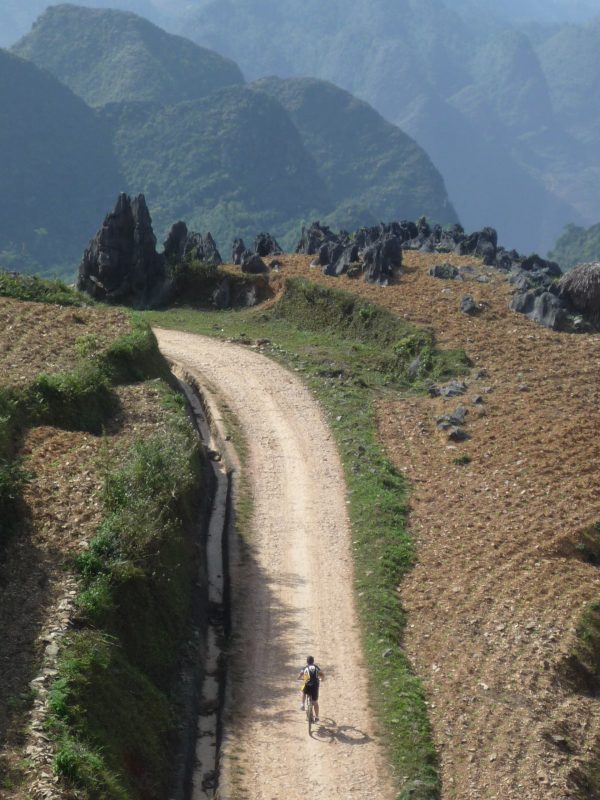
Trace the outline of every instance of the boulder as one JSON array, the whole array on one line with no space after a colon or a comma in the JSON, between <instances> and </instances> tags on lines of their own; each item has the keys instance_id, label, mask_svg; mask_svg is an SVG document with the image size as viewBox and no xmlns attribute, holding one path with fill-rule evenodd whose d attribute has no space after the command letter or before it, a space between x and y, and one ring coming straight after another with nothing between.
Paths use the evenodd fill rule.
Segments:
<instances>
[{"instance_id":1,"label":"boulder","mask_svg":"<svg viewBox=\"0 0 600 800\"><path fill-rule=\"evenodd\" d=\"M467 295L462 298L460 305L460 311L465 314L473 316L479 313L481 309L478 304L471 295Z\"/></svg>"},{"instance_id":2,"label":"boulder","mask_svg":"<svg viewBox=\"0 0 600 800\"><path fill-rule=\"evenodd\" d=\"M82 291L99 300L129 304L137 308L146 308L161 303L167 290L165 259L156 253L156 238L153 232L151 218L143 194L133 198L123 192L119 197L113 211L107 215L101 228L85 250L79 269L77 287Z\"/></svg>"},{"instance_id":3,"label":"boulder","mask_svg":"<svg viewBox=\"0 0 600 800\"><path fill-rule=\"evenodd\" d=\"M281 255L283 251L277 242L275 238L268 233L259 233L255 240L254 252L261 257L265 257L275 255Z\"/></svg>"},{"instance_id":4,"label":"boulder","mask_svg":"<svg viewBox=\"0 0 600 800\"><path fill-rule=\"evenodd\" d=\"M195 232L189 232L185 223L180 221L173 225L164 243L164 256L168 263L179 263L185 261L196 260L217 266L223 263L222 259L211 234L207 233L205 237Z\"/></svg>"},{"instance_id":5,"label":"boulder","mask_svg":"<svg viewBox=\"0 0 600 800\"><path fill-rule=\"evenodd\" d=\"M485 265L490 266L495 265L497 249L497 233L495 229L487 227L480 231L470 234L457 243L455 247L455 252L461 255L471 255L480 257Z\"/></svg>"},{"instance_id":6,"label":"boulder","mask_svg":"<svg viewBox=\"0 0 600 800\"><path fill-rule=\"evenodd\" d=\"M555 295L549 292L543 291L539 293L534 290L530 290L523 293L515 294L512 299L510 305L511 309L548 328L559 331L567 329L569 320L568 312L563 301Z\"/></svg>"},{"instance_id":7,"label":"boulder","mask_svg":"<svg viewBox=\"0 0 600 800\"><path fill-rule=\"evenodd\" d=\"M429 269L429 275L435 278L447 280L452 279L458 279L460 276L459 270L454 266L447 263L435 265Z\"/></svg>"},{"instance_id":8,"label":"boulder","mask_svg":"<svg viewBox=\"0 0 600 800\"><path fill-rule=\"evenodd\" d=\"M268 267L259 255L246 251L243 256L241 264L241 269L243 273L252 274L261 274L268 271Z\"/></svg>"},{"instance_id":9,"label":"boulder","mask_svg":"<svg viewBox=\"0 0 600 800\"><path fill-rule=\"evenodd\" d=\"M399 238L391 233L383 237L380 241L365 250L362 257L364 266L365 280L370 283L377 283L384 286L388 284L393 275L395 269L401 268L402 262L402 244Z\"/></svg>"}]
</instances>

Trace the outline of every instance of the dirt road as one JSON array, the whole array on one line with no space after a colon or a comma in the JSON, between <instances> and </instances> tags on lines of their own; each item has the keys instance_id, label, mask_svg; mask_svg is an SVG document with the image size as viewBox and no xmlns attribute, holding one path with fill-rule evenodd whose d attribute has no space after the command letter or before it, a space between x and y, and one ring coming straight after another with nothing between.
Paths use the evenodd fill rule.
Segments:
<instances>
[{"instance_id":1,"label":"dirt road","mask_svg":"<svg viewBox=\"0 0 600 800\"><path fill-rule=\"evenodd\" d=\"M334 443L316 400L294 375L250 349L175 331L156 330L162 352L197 377L200 385L210 383L238 418L248 443L247 471L254 505L248 542L235 565L233 689L224 750L226 800L301 800L312 795L332 799L386 800L395 796L392 781L366 700L366 670L361 658L357 616L353 600L353 571L343 472ZM313 654L327 676L321 691L321 721L310 739L299 706L296 676L307 654Z\"/></svg>"}]
</instances>

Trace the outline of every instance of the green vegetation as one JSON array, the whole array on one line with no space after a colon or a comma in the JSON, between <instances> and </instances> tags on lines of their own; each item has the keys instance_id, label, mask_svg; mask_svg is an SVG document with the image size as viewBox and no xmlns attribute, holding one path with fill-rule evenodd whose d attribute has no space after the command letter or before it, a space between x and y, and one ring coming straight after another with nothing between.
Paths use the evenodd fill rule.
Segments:
<instances>
[{"instance_id":1,"label":"green vegetation","mask_svg":"<svg viewBox=\"0 0 600 800\"><path fill-rule=\"evenodd\" d=\"M24 301L44 302L66 306L73 306L89 305L94 302L88 297L76 291L60 280L54 280L44 279L37 276L17 275L0 270L0 296L9 297Z\"/></svg>"},{"instance_id":2,"label":"green vegetation","mask_svg":"<svg viewBox=\"0 0 600 800\"><path fill-rule=\"evenodd\" d=\"M89 130L67 151L66 143L78 132L69 104L76 98L63 86L63 101L49 92L44 106L45 118L33 120L6 88L0 92L0 102L18 113L6 116L6 135L0 119L0 137L14 138L6 168L37 182L31 196L47 206L36 215L23 208L4 234L0 218L0 262L11 268L51 270L63 266L64 274L72 273L82 252L121 190L145 194L160 239L178 219L186 221L191 229L211 232L224 252L237 235L251 241L261 229L271 231L290 249L296 246L302 224L319 218L336 227L352 227L424 214L441 224L458 220L438 171L416 143L365 104L325 81L269 81L253 87L245 87L240 70L231 62L182 38L170 36L135 14L63 5L46 10L31 33L16 46L14 51L46 69L99 111L95 114L81 102L79 110L88 113ZM63 185L57 174L48 182L45 173L53 169L52 149L75 162L61 168L61 175L69 175L69 209L54 199L55 187ZM18 76L22 96L35 97L41 73L31 64L9 55L13 63L28 66L30 87L24 76ZM102 137L102 142L87 159L90 166L81 192L79 153ZM37 170L33 152L27 164L19 162L36 145L50 153ZM24 152L18 150L14 128L23 128ZM71 224L74 211L80 218L71 227L69 240L59 232ZM59 137L61 126L67 127L64 144ZM93 206L97 211L93 218L83 211ZM0 76L9 68L0 60Z\"/></svg>"},{"instance_id":3,"label":"green vegetation","mask_svg":"<svg viewBox=\"0 0 600 800\"><path fill-rule=\"evenodd\" d=\"M102 106L113 102L138 101L172 105L182 101L198 99L226 86L244 83L242 73L235 63L184 38L169 34L137 15L106 9L83 8L72 5L60 5L46 9L33 30L13 47L13 52L49 71L91 106ZM69 42L69 57L65 58L65 42Z\"/></svg>"},{"instance_id":4,"label":"green vegetation","mask_svg":"<svg viewBox=\"0 0 600 800\"><path fill-rule=\"evenodd\" d=\"M21 270L46 270L53 274L72 275L85 246L112 205L122 181L106 127L87 105L49 73L16 56L0 49L0 167L3 189L0 199L0 262L5 268Z\"/></svg>"},{"instance_id":5,"label":"green vegetation","mask_svg":"<svg viewBox=\"0 0 600 800\"><path fill-rule=\"evenodd\" d=\"M322 221L334 227L352 230L370 222L375 225L382 220L415 219L424 212L435 222L451 223L458 220L448 201L442 177L418 144L401 130L384 119L370 106L330 83L311 78L289 79L267 78L256 82L251 86L272 96L286 109L302 138L304 145L318 166L320 177L328 194L330 211L321 200L319 207Z\"/></svg>"},{"instance_id":6,"label":"green vegetation","mask_svg":"<svg viewBox=\"0 0 600 800\"><path fill-rule=\"evenodd\" d=\"M69 635L60 655L58 674L51 691L49 729L58 741L55 770L89 798L164 798L170 771L171 747L176 728L169 697L176 671L181 642L188 637L191 623L192 587L197 580L198 558L192 536L200 502L207 503L205 466L197 437L186 414L184 400L161 383L164 423L153 437L135 442L122 465L107 460L103 493L104 519L89 547L76 561L83 585L78 599L80 628Z\"/></svg>"},{"instance_id":7,"label":"green vegetation","mask_svg":"<svg viewBox=\"0 0 600 800\"><path fill-rule=\"evenodd\" d=\"M227 285L231 307L247 306L247 293L252 289L260 302L272 296L272 290L269 285L268 278L262 275L247 275L229 272L218 266L195 260L191 260L171 266L169 271L173 286L173 305L183 305L188 307L205 308L214 308L214 293L225 281Z\"/></svg>"},{"instance_id":8,"label":"green vegetation","mask_svg":"<svg viewBox=\"0 0 600 800\"><path fill-rule=\"evenodd\" d=\"M383 452L376 429L374 405L378 399L398 397L398 393L419 391L433 379L443 379L466 369L465 353L438 351L430 335L411 326L383 309L343 292L326 289L301 280L288 280L283 298L271 311L206 312L201 314L183 309L151 313L145 316L158 325L248 341L268 338L267 353L282 363L298 371L320 399L336 437L345 467L353 532L358 601L362 617L365 648L372 677L372 701L386 730L397 776L404 787L400 797L432 800L440 795L437 765L422 689L399 645L405 621L396 588L414 562L414 547L406 527L408 485ZM416 370L409 367L419 357L420 365Z\"/></svg>"},{"instance_id":9,"label":"green vegetation","mask_svg":"<svg viewBox=\"0 0 600 800\"><path fill-rule=\"evenodd\" d=\"M563 269L567 269L579 263L600 262L600 223L587 229L574 225L568 225L550 253L550 258L558 262Z\"/></svg>"}]
</instances>

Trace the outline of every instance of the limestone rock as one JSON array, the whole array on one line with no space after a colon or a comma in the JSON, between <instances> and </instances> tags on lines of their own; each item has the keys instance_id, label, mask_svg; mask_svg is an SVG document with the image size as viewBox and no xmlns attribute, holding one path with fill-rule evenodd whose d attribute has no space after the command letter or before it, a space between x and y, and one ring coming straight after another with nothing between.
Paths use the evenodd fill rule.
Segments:
<instances>
[{"instance_id":1,"label":"limestone rock","mask_svg":"<svg viewBox=\"0 0 600 800\"><path fill-rule=\"evenodd\" d=\"M166 280L164 259L156 253L156 238L153 232L150 214L143 195L132 198L123 192L119 197L113 211L106 216L102 226L85 251L79 269L77 287L95 299L132 305L138 308L148 308L158 303L166 290Z\"/></svg>"}]
</instances>

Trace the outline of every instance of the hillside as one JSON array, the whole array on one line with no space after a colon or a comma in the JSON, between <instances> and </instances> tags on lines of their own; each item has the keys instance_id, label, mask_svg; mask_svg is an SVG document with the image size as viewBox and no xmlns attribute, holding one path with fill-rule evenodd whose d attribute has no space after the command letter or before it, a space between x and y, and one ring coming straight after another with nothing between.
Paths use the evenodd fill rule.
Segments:
<instances>
[{"instance_id":1,"label":"hillside","mask_svg":"<svg viewBox=\"0 0 600 800\"><path fill-rule=\"evenodd\" d=\"M598 622L600 504L596 478L600 465L599 335L551 332L508 310L511 288L504 273L469 257L445 254L442 259L462 268L462 280L439 280L428 273L440 255L407 251L393 283L385 289L346 277L327 278L302 255L281 256L282 268L272 275L277 298L253 310L201 312L179 308L149 316L154 323L223 339L194 354L186 335L175 334L180 352L237 398L222 415L246 459L256 449L244 441L239 425L251 426L271 474L262 469L241 485L245 548L234 552L239 617L261 620L273 663L292 664L330 620L342 579L355 588L373 686L369 698L382 730L374 731L355 696L334 656L322 723L311 741L290 701L289 670L275 672L273 705L268 709L237 679L257 674L242 636L232 650L233 691L242 693L232 708L250 716L226 716L225 753L233 788L250 787L251 798L282 785L294 800L315 784L330 788L328 797L347 798L344 764L354 782L373 767L372 745L386 730L392 776L403 790L418 787L423 800L469 800L497 796L505 800L588 800L598 792L599 701ZM4 601L0 609L0 639L11 644L0 658L5 694L0 702L2 762L11 800L44 790L51 799L75 785L86 798L99 789L133 800L166 797L164 735L169 720L162 659L185 626L186 612L169 629L163 592L181 614L181 603L170 594L174 565L188 564L185 544L164 572L153 561L173 538L137 541L159 519L154 496L179 519L183 507L170 504L190 452L181 407L155 378L162 372L151 336L119 309L57 307L2 298L3 347L11 366L1 386L0 490ZM339 493L342 510L325 516L295 466L300 458L274 448L271 423L286 437L296 418L291 397L304 408L318 396L329 425L321 448L316 423L295 428L323 472L318 484L339 488L332 441L336 441L348 491ZM302 525L305 502L316 530L323 516L331 554L338 545L345 506L353 527L343 569L317 556L318 569L305 574L308 553L293 536L287 561L275 531L289 520ZM318 585L330 592L308 631L304 621L309 581L319 574ZM261 386L277 410L249 408L245 371ZM329 633L321 648L325 658L349 642L342 627ZM463 441L450 438L439 422L460 414ZM289 381L263 365L265 354L295 371ZM122 615L134 607L142 613L143 630L159 640L152 648L132 617ZM480 309L473 317L459 312L460 301L469 292ZM26 470L7 469L6 454L26 456ZM17 452L8 451L7 425L18 426ZM340 723L333 702L339 685L345 711ZM300 378L313 390L305 403L295 385ZM280 752L294 759L293 769L281 770ZM7 520L25 526L16 537L6 530ZM182 567L180 587L198 576ZM146 450L156 434L165 450ZM114 741L115 717L127 733ZM174 466L167 476L144 470ZM387 774L376 772L388 798ZM59 738L46 736L48 717ZM40 691L25 691L35 675ZM252 518L250 495L261 512ZM353 558L355 584L347 575Z\"/></svg>"},{"instance_id":2,"label":"hillside","mask_svg":"<svg viewBox=\"0 0 600 800\"><path fill-rule=\"evenodd\" d=\"M278 73L281 77L311 75L331 81L373 105L387 119L397 124L425 148L442 174L460 219L468 229L491 224L498 226L502 240L523 250L546 252L567 222L592 224L600 200L597 177L590 179L590 170L596 171L593 155L582 149L553 105L548 78L531 39L512 28L513 17L480 0L464 4L431 0L427 3L353 0L329 4L325 12L319 4L267 0L258 12L239 0L233 0L227 9L205 0L186 10L181 26L192 39L236 58L249 79Z\"/></svg>"},{"instance_id":3,"label":"hillside","mask_svg":"<svg viewBox=\"0 0 600 800\"><path fill-rule=\"evenodd\" d=\"M579 26L565 26L538 47L539 57L546 76L553 104L564 126L579 140L586 144L597 146L600 139L600 111L596 103L590 101L600 87L600 57L599 53L600 33L600 15L585 25Z\"/></svg>"},{"instance_id":4,"label":"hillside","mask_svg":"<svg viewBox=\"0 0 600 800\"><path fill-rule=\"evenodd\" d=\"M417 219L426 208L428 218L449 223L458 220L448 200L443 180L424 151L400 129L384 120L373 108L330 83L313 79L287 79L267 78L250 85L274 97L287 111L300 134L306 149L314 159L334 210L327 213L324 204L319 200L320 211L329 225L351 230L371 219L373 223L390 219Z\"/></svg>"},{"instance_id":5,"label":"hillside","mask_svg":"<svg viewBox=\"0 0 600 800\"><path fill-rule=\"evenodd\" d=\"M509 285L501 274L484 268L475 260L449 256L449 262L475 269L466 282L438 281L427 274L439 256L406 252L404 270L395 286L382 290L348 278L329 279L309 267L307 256L285 256L283 270L287 276L303 276L325 288L334 286L389 309L405 321L430 329L440 347L464 347L474 366L465 377L466 395L455 397L410 396L377 402L379 440L411 485L409 525L418 547L417 565L403 582L400 595L409 618L403 644L426 687L435 740L441 763L442 799L467 800L497 796L505 800L558 800L566 796L584 800L598 791L599 702L586 680L597 681L599 660L585 649L597 647L597 603L600 587L596 553L600 507L596 487L600 456L596 431L600 425L597 371L600 348L599 335L566 336L545 330L508 310ZM461 405L466 411L468 440L460 444L450 442L435 422ZM359 381L359 373L343 360L329 374L332 394ZM460 299L469 291L485 310L474 319L458 312ZM255 316L245 315L244 329L257 338L270 335L258 309ZM361 462L349 435L352 469L360 470ZM563 413L568 392L570 414ZM489 282L476 281L480 270ZM221 316L225 336L229 323ZM577 668L578 657L589 666Z\"/></svg>"},{"instance_id":6,"label":"hillside","mask_svg":"<svg viewBox=\"0 0 600 800\"><path fill-rule=\"evenodd\" d=\"M62 286L59 302L72 301L73 307L0 296L0 348L4 356L0 395L0 584L0 674L4 688L0 698L0 789L3 798L116 796L147 800L167 795L174 778L174 751L181 746L181 708L175 717L175 677L180 675L182 646L191 637L195 621L191 608L205 609L206 600L198 585L203 570L202 525L210 492L203 457L181 400L168 385L168 372L149 330L124 311L82 305L82 298ZM196 628L198 666L203 668L204 646L201 626ZM58 288L33 281L27 288L35 295ZM14 291L17 284L1 281L0 293Z\"/></svg>"},{"instance_id":7,"label":"hillside","mask_svg":"<svg viewBox=\"0 0 600 800\"><path fill-rule=\"evenodd\" d=\"M565 269L573 266L578 263L600 262L600 223L587 229L572 225L567 226L561 237L557 241L551 253L551 258L559 263Z\"/></svg>"},{"instance_id":8,"label":"hillside","mask_svg":"<svg viewBox=\"0 0 600 800\"><path fill-rule=\"evenodd\" d=\"M224 253L237 235L252 240L260 230L272 230L284 246L294 247L302 224L318 217L336 226L356 227L386 219L427 217L439 223L454 223L457 219L440 175L422 149L404 133L380 117L371 107L330 84L317 80L289 83L273 80L260 86L245 87L239 69L231 62L185 40L171 36L133 14L60 5L46 11L15 49L48 69L97 107L97 115L90 114L112 145L114 162L102 180L113 185L112 196L96 214L95 230L120 191L146 195L159 239L164 238L173 222L183 218L193 230L211 231ZM73 258L74 244L69 251L73 272L84 243L93 231L87 225L86 234L75 239L79 253ZM40 201L49 202L50 185L39 191ZM22 168L16 154L15 169ZM93 181L87 189L95 194Z\"/></svg>"},{"instance_id":9,"label":"hillside","mask_svg":"<svg viewBox=\"0 0 600 800\"><path fill-rule=\"evenodd\" d=\"M147 101L171 105L183 101L197 99L227 86L245 82L237 65L214 52L198 46L187 39L169 34L139 16L118 11L82 8L68 5L51 6L36 22L31 32L12 48L13 52L48 70L91 106L101 106L111 102L132 101Z\"/></svg>"},{"instance_id":10,"label":"hillside","mask_svg":"<svg viewBox=\"0 0 600 800\"><path fill-rule=\"evenodd\" d=\"M114 194L122 179L107 128L87 105L49 73L16 56L0 49L0 104L3 110L0 116L0 169L3 189L0 199L0 264L6 267L63 272L78 260L83 247L94 231L108 206L114 201Z\"/></svg>"}]
</instances>

